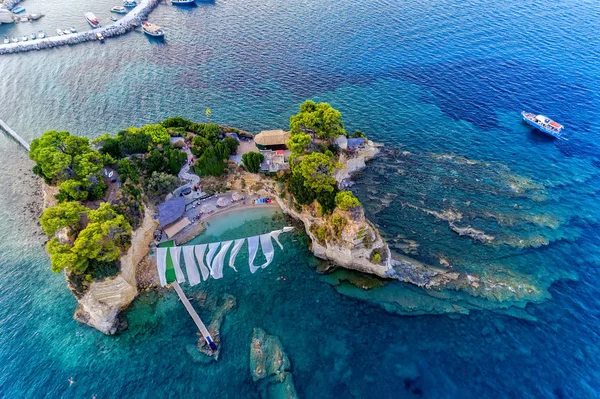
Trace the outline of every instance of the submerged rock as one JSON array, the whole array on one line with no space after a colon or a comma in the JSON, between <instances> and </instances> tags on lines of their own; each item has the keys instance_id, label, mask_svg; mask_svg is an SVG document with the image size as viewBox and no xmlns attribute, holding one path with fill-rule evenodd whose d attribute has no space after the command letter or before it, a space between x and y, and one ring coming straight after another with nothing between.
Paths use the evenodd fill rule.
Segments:
<instances>
[{"instance_id":1,"label":"submerged rock","mask_svg":"<svg viewBox=\"0 0 600 399\"><path fill-rule=\"evenodd\" d=\"M199 351L203 354L216 361L219 357L221 348L221 339L220 330L226 314L230 312L236 305L236 299L233 295L225 294L220 301L220 306L216 303L210 303L206 298L205 293L201 298L203 308L204 307L212 305L216 308L211 322L207 327L217 347L216 350L211 349L204 338L198 333L199 337L197 345Z\"/></svg>"},{"instance_id":2,"label":"submerged rock","mask_svg":"<svg viewBox=\"0 0 600 399\"><path fill-rule=\"evenodd\" d=\"M278 337L267 334L264 330L254 327L250 349L250 369L253 380L259 384L260 393L262 398L288 398L290 399L298 397L293 380L290 361L287 355L283 350L282 345Z\"/></svg>"}]
</instances>

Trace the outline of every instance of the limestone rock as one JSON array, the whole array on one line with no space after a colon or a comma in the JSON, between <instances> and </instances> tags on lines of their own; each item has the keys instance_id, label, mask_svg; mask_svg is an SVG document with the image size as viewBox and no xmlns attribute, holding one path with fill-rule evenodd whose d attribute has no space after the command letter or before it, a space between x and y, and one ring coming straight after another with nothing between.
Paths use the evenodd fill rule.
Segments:
<instances>
[{"instance_id":1,"label":"limestone rock","mask_svg":"<svg viewBox=\"0 0 600 399\"><path fill-rule=\"evenodd\" d=\"M78 305L74 317L76 320L86 324L108 335L112 335L116 333L125 321L120 316L120 311L128 306L133 300L137 294L137 289L126 281L121 275L115 277L101 282L96 282L92 283L87 291L82 297L78 299Z\"/></svg>"},{"instance_id":2,"label":"limestone rock","mask_svg":"<svg viewBox=\"0 0 600 399\"><path fill-rule=\"evenodd\" d=\"M291 372L291 364L287 355L283 350L282 345L278 337L272 335L268 335L265 331L259 328L254 328L253 333L250 350L250 369L253 380L259 383L262 398L297 398L298 396L293 382L293 378Z\"/></svg>"}]
</instances>

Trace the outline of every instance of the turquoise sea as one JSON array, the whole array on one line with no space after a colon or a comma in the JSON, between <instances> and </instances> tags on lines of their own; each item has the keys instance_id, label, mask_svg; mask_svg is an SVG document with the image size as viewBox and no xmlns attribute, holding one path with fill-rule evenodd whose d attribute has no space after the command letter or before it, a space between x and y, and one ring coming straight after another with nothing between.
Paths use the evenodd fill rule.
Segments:
<instances>
[{"instance_id":1,"label":"turquoise sea","mask_svg":"<svg viewBox=\"0 0 600 399\"><path fill-rule=\"evenodd\" d=\"M62 276L51 273L41 234L29 207L39 193L26 154L12 140L0 135L0 398L215 398L262 397L249 369L250 337L255 326L279 337L291 361L297 392L307 398L600 398L600 269L600 144L600 48L598 3L590 0L456 0L297 1L216 0L183 10L162 2L149 18L167 29L165 42L150 40L139 31L99 43L0 57L0 117L29 141L51 128L92 136L177 115L203 121L205 107L211 107L214 121L253 131L284 127L305 98L328 102L342 111L348 130L360 129L386 147L353 187L370 217L397 253L487 281L508 282L533 288L530 296L503 290L424 290L396 282L367 292L339 282L353 277L343 273L321 276L301 231L281 236L285 250L276 249L274 264L252 276L245 268L204 286L183 288L194 301L205 293L208 304L227 294L236 296L236 308L226 316L222 331L223 346L220 361L206 364L195 350L195 327L173 292L144 293L127 313L129 330L109 338L71 319L75 305ZM0 35L17 36L43 29L86 28L83 13L91 10L106 24L114 1L24 0L23 7L46 14L37 24L0 25ZM214 222L206 241L271 231L287 223L282 216L267 210L254 212L243 226L236 217ZM566 126L567 141L553 141L530 130L520 120L520 110L544 113ZM473 228L495 238L489 244L456 234L446 217L461 214L453 226ZM210 319L212 309L199 307L201 316Z\"/></svg>"}]
</instances>

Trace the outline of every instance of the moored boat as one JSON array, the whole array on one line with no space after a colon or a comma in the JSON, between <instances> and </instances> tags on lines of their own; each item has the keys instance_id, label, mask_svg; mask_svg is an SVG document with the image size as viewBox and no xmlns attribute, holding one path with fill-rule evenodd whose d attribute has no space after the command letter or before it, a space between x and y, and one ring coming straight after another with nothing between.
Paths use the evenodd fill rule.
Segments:
<instances>
[{"instance_id":1,"label":"moored boat","mask_svg":"<svg viewBox=\"0 0 600 399\"><path fill-rule=\"evenodd\" d=\"M536 129L546 134L556 138L562 138L561 132L564 128L564 126L543 115L537 115L523 111L522 112L522 117L525 122Z\"/></svg>"},{"instance_id":2,"label":"moored boat","mask_svg":"<svg viewBox=\"0 0 600 399\"><path fill-rule=\"evenodd\" d=\"M171 0L171 4L174 5L196 5L195 0Z\"/></svg>"},{"instance_id":3,"label":"moored boat","mask_svg":"<svg viewBox=\"0 0 600 399\"><path fill-rule=\"evenodd\" d=\"M4 36L4 44L9 44L10 42L10 38L9 40L8 36Z\"/></svg>"},{"instance_id":4,"label":"moored boat","mask_svg":"<svg viewBox=\"0 0 600 399\"><path fill-rule=\"evenodd\" d=\"M65 29L63 31L64 36L65 35L67 35L71 33L69 30Z\"/></svg>"},{"instance_id":5,"label":"moored boat","mask_svg":"<svg viewBox=\"0 0 600 399\"><path fill-rule=\"evenodd\" d=\"M62 36L64 34L62 30L57 28L56 31L59 36Z\"/></svg>"},{"instance_id":6,"label":"moored boat","mask_svg":"<svg viewBox=\"0 0 600 399\"><path fill-rule=\"evenodd\" d=\"M28 40L28 36L24 35L23 37L22 35L22 41L27 41Z\"/></svg>"},{"instance_id":7,"label":"moored boat","mask_svg":"<svg viewBox=\"0 0 600 399\"><path fill-rule=\"evenodd\" d=\"M42 30L40 30L37 35L39 39L42 39L46 37L46 35L44 31Z\"/></svg>"},{"instance_id":8,"label":"moored boat","mask_svg":"<svg viewBox=\"0 0 600 399\"><path fill-rule=\"evenodd\" d=\"M12 37L12 39L11 39L13 43L17 43L18 42L18 38L16 37Z\"/></svg>"},{"instance_id":9,"label":"moored boat","mask_svg":"<svg viewBox=\"0 0 600 399\"><path fill-rule=\"evenodd\" d=\"M21 13L27 10L25 8L21 6L16 6L18 7L14 7L11 11L12 13L17 14Z\"/></svg>"},{"instance_id":10,"label":"moored boat","mask_svg":"<svg viewBox=\"0 0 600 399\"><path fill-rule=\"evenodd\" d=\"M126 14L127 12L127 10L122 6L114 6L110 11L114 13L122 14Z\"/></svg>"},{"instance_id":11,"label":"moored boat","mask_svg":"<svg viewBox=\"0 0 600 399\"><path fill-rule=\"evenodd\" d=\"M35 40L37 37L35 33L33 33L30 35L30 39L32 40Z\"/></svg>"},{"instance_id":12,"label":"moored boat","mask_svg":"<svg viewBox=\"0 0 600 399\"><path fill-rule=\"evenodd\" d=\"M135 7L137 6L137 2L134 0L124 0L123 5L125 7Z\"/></svg>"},{"instance_id":13,"label":"moored boat","mask_svg":"<svg viewBox=\"0 0 600 399\"><path fill-rule=\"evenodd\" d=\"M115 22L119 20L115 17L113 16L110 17L111 21Z\"/></svg>"},{"instance_id":14,"label":"moored boat","mask_svg":"<svg viewBox=\"0 0 600 399\"><path fill-rule=\"evenodd\" d=\"M160 26L152 24L148 22L144 22L142 26L144 33L152 37L164 37L164 32L162 28Z\"/></svg>"},{"instance_id":15,"label":"moored boat","mask_svg":"<svg viewBox=\"0 0 600 399\"><path fill-rule=\"evenodd\" d=\"M71 33L77 33L77 29L74 27L71 28Z\"/></svg>"},{"instance_id":16,"label":"moored boat","mask_svg":"<svg viewBox=\"0 0 600 399\"><path fill-rule=\"evenodd\" d=\"M98 18L91 12L87 12L86 14L85 12L85 17L88 22L92 28L96 28L100 27L100 24Z\"/></svg>"},{"instance_id":17,"label":"moored boat","mask_svg":"<svg viewBox=\"0 0 600 399\"><path fill-rule=\"evenodd\" d=\"M96 34L96 39L102 42L104 41L104 39L103 35L99 32L97 33Z\"/></svg>"}]
</instances>

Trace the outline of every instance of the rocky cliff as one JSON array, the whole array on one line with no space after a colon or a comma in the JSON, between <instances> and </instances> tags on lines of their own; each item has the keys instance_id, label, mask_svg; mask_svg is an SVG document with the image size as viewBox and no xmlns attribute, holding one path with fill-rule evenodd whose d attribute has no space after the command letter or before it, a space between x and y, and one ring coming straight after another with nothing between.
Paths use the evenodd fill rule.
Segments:
<instances>
[{"instance_id":1,"label":"rocky cliff","mask_svg":"<svg viewBox=\"0 0 600 399\"><path fill-rule=\"evenodd\" d=\"M120 258L121 270L117 276L97 282L93 282L82 296L77 298L78 304L74 316L77 321L84 323L108 335L114 334L120 329L126 328L126 320L120 313L130 305L137 295L136 272L136 267L149 252L149 245L153 240L153 233L157 226L157 222L153 220L151 212L146 209L142 225L133 232L131 246L127 252Z\"/></svg>"}]
</instances>

